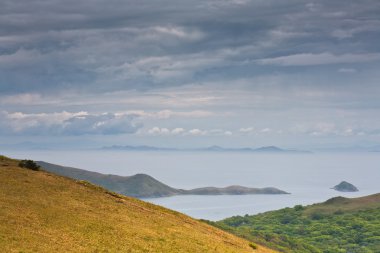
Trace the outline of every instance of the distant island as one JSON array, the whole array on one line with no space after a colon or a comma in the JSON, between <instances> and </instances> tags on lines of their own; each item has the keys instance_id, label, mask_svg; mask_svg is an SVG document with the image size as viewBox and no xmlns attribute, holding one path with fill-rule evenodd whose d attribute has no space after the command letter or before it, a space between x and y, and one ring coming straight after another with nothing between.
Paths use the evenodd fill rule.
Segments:
<instances>
[{"instance_id":1,"label":"distant island","mask_svg":"<svg viewBox=\"0 0 380 253\"><path fill-rule=\"evenodd\" d=\"M247 147L241 148L227 148L215 145L203 148L183 148L185 149L175 148L159 147L143 145L138 146L124 145L126 146L118 145L114 145L112 146L107 146L100 148L103 150L112 150L135 151L190 151L213 152L246 152L269 153L311 153L310 151L298 150L288 149L284 149L274 146L267 146L256 148L251 148Z\"/></svg>"},{"instance_id":2,"label":"distant island","mask_svg":"<svg viewBox=\"0 0 380 253\"><path fill-rule=\"evenodd\" d=\"M259 194L290 194L286 192L273 187L259 188L252 188L235 185L223 188L211 187L205 187L188 190L174 188L167 185L146 174L138 174L131 176L108 175L70 167L66 167L49 163L38 161L37 164L47 171L60 175L80 180L85 180L98 185L102 186L107 189L115 192L129 196L140 198L165 197L177 195L236 195Z\"/></svg>"},{"instance_id":3,"label":"distant island","mask_svg":"<svg viewBox=\"0 0 380 253\"><path fill-rule=\"evenodd\" d=\"M345 181L343 181L337 185L333 187L334 190L342 192L355 192L359 191L358 188L353 185L352 184Z\"/></svg>"},{"instance_id":4,"label":"distant island","mask_svg":"<svg viewBox=\"0 0 380 253\"><path fill-rule=\"evenodd\" d=\"M237 185L232 185L234 186L223 187L225 188L210 187L206 187L198 188L190 190L180 190L185 192L181 193L182 194L195 195L238 195L259 194L290 194L286 192L273 187L257 188L253 188L245 187Z\"/></svg>"}]
</instances>

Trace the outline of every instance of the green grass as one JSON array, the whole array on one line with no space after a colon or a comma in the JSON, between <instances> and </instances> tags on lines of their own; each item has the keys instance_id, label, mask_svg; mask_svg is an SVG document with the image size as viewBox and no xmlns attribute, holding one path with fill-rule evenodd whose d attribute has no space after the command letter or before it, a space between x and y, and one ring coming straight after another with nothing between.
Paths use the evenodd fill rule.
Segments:
<instances>
[{"instance_id":1,"label":"green grass","mask_svg":"<svg viewBox=\"0 0 380 253\"><path fill-rule=\"evenodd\" d=\"M114 193L84 181L77 181L43 171L35 171L18 167L18 161L0 156L0 252L169 252L253 252L262 253L274 252L260 245L255 250L250 246L250 242L179 213L168 209Z\"/></svg>"},{"instance_id":2,"label":"green grass","mask_svg":"<svg viewBox=\"0 0 380 253\"><path fill-rule=\"evenodd\" d=\"M304 207L299 205L292 208L288 208L256 215L248 216L239 216L233 217L211 224L243 237L276 249L283 252L294 252L305 253L312 252L335 253L344 252L361 253L380 252L380 194L376 194L370 196L352 199L345 198L341 197L333 198L323 203Z\"/></svg>"}]
</instances>

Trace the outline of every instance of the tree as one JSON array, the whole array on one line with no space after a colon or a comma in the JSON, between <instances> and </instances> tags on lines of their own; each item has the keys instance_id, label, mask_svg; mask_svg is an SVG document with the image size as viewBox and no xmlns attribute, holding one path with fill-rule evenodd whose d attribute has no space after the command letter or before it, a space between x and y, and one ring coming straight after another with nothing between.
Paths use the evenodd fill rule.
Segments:
<instances>
[{"instance_id":1,"label":"tree","mask_svg":"<svg viewBox=\"0 0 380 253\"><path fill-rule=\"evenodd\" d=\"M35 171L39 171L40 170L40 166L36 164L33 160L21 160L18 165L20 166L18 167L30 169Z\"/></svg>"}]
</instances>

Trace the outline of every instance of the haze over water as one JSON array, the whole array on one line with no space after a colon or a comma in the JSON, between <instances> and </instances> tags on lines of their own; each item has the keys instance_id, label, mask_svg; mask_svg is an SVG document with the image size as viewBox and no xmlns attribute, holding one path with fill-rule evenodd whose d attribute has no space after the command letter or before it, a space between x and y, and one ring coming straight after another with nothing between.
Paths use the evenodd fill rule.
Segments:
<instances>
[{"instance_id":1,"label":"haze over water","mask_svg":"<svg viewBox=\"0 0 380 253\"><path fill-rule=\"evenodd\" d=\"M187 214L196 218L215 220L237 215L253 214L301 204L305 205L323 201L335 196L356 197L380 192L380 153L325 153L303 154L267 154L223 152L136 152L110 151L40 151L6 151L1 153L17 158L39 160L109 174L127 176L139 173L145 173L170 186L178 188L189 189L198 187L211 186L225 187L231 185L240 185L250 187L275 187L292 193L288 195L251 195L207 196L178 196L150 199L146 200ZM359 192L353 193L343 193L329 189L343 180L348 181L359 188Z\"/></svg>"}]
</instances>

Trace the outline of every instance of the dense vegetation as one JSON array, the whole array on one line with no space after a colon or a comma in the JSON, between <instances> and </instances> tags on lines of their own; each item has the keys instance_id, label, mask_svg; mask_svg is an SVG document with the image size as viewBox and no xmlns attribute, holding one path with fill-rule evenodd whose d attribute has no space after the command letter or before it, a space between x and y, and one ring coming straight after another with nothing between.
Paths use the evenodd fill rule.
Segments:
<instances>
[{"instance_id":1,"label":"dense vegetation","mask_svg":"<svg viewBox=\"0 0 380 253\"><path fill-rule=\"evenodd\" d=\"M40 170L38 171L19 167L19 161L0 156L0 252L127 252L192 252L203 252L237 253L244 252L267 253L274 252L262 246L251 244L247 241L198 221L177 212L132 198L123 196L109 191L85 181L77 181Z\"/></svg>"},{"instance_id":2,"label":"dense vegetation","mask_svg":"<svg viewBox=\"0 0 380 253\"><path fill-rule=\"evenodd\" d=\"M240 216L232 217L212 224L258 243L266 245L284 252L294 252L305 253L310 252L337 253L341 252L360 253L380 252L380 193L366 197L354 199L350 199L339 197L331 199L322 204L318 204L305 207L299 205L292 208L287 208L279 210L251 216Z\"/></svg>"}]
</instances>

